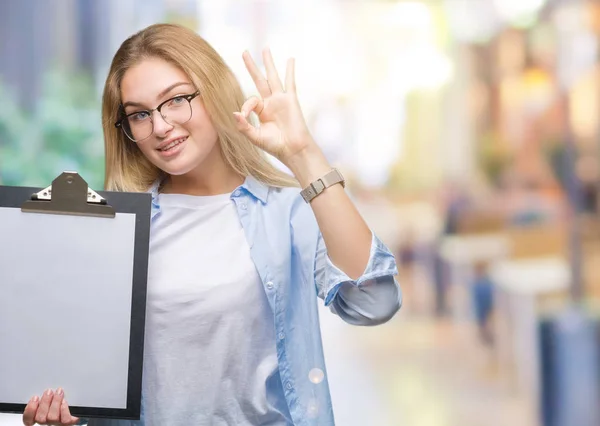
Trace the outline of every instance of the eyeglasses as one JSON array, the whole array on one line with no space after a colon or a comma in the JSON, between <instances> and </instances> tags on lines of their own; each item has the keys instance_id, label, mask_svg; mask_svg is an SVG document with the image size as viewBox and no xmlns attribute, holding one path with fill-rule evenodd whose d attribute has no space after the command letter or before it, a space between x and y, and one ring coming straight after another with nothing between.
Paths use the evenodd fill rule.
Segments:
<instances>
[{"instance_id":1,"label":"eyeglasses","mask_svg":"<svg viewBox=\"0 0 600 426\"><path fill-rule=\"evenodd\" d=\"M114 124L116 128L121 128L125 135L134 142L140 142L150 137L154 131L153 112L158 111L165 122L171 125L180 125L186 123L191 119L192 113L191 101L201 93L197 90L195 93L186 95L178 95L163 102L155 108L150 110L140 110L129 114L125 114L124 110L121 106L121 118Z\"/></svg>"}]
</instances>

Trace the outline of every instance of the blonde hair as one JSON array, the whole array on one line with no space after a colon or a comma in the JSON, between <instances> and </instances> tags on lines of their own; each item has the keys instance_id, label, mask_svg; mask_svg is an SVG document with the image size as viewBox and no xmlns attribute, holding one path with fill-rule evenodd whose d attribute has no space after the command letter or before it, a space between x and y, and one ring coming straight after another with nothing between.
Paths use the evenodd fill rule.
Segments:
<instances>
[{"instance_id":1,"label":"blonde hair","mask_svg":"<svg viewBox=\"0 0 600 426\"><path fill-rule=\"evenodd\" d=\"M233 112L240 110L245 99L239 83L230 69L221 57L208 43L192 30L174 24L156 24L148 27L125 40L114 57L106 80L102 102L102 119L105 143L105 189L115 191L138 192L146 191L156 181L165 177L165 173L148 160L134 142L130 141L114 124L119 118L121 101L120 86L123 77L127 70L144 59L154 57L162 59L182 69L199 90L205 108L217 132L220 146L225 163L241 176L252 176L267 185L281 187L299 185L294 178L275 167L261 150L237 130Z\"/></svg>"}]
</instances>

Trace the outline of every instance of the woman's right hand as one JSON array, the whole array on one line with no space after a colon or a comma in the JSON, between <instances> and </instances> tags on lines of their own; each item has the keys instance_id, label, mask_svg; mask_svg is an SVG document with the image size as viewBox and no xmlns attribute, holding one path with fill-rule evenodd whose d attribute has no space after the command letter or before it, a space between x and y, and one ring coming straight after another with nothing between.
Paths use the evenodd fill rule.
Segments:
<instances>
[{"instance_id":1,"label":"woman's right hand","mask_svg":"<svg viewBox=\"0 0 600 426\"><path fill-rule=\"evenodd\" d=\"M64 391L60 388L55 391L51 390L47 390L43 395L41 399L37 396L32 397L24 410L23 419L24 426L32 426L36 424L43 425L68 426L75 425L79 422L79 418L72 416L70 412L69 407L64 397Z\"/></svg>"}]
</instances>

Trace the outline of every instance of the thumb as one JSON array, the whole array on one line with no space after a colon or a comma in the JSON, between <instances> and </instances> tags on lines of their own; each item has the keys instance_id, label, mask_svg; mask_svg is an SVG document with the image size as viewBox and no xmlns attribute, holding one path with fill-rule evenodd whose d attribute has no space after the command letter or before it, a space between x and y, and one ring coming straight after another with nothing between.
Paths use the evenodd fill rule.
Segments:
<instances>
[{"instance_id":1,"label":"thumb","mask_svg":"<svg viewBox=\"0 0 600 426\"><path fill-rule=\"evenodd\" d=\"M260 130L258 129L248 122L247 118L240 112L234 112L234 116L236 120L237 124L238 130L246 136L252 142L258 146L262 148L262 144L260 134Z\"/></svg>"},{"instance_id":2,"label":"thumb","mask_svg":"<svg viewBox=\"0 0 600 426\"><path fill-rule=\"evenodd\" d=\"M71 415L68 403L63 399L60 409L60 420L62 424L67 425L76 425L79 421L80 419Z\"/></svg>"}]
</instances>

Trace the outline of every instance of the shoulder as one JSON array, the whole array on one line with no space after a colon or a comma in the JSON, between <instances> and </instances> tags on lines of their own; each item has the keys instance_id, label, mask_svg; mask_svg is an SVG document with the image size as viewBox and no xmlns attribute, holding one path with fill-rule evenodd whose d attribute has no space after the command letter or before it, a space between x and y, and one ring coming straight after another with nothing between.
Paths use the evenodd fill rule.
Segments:
<instances>
[{"instance_id":1,"label":"shoulder","mask_svg":"<svg viewBox=\"0 0 600 426\"><path fill-rule=\"evenodd\" d=\"M278 187L268 186L268 195L261 204L261 210L263 214L277 221L284 220L289 221L293 228L301 224L305 226L315 221L314 214L309 204L306 203L300 194L300 188L296 187Z\"/></svg>"},{"instance_id":2,"label":"shoulder","mask_svg":"<svg viewBox=\"0 0 600 426\"><path fill-rule=\"evenodd\" d=\"M269 187L269 193L267 201L265 204L268 208L273 208L288 212L292 215L303 214L313 214L309 204L305 202L300 193L300 188L296 187Z\"/></svg>"},{"instance_id":3,"label":"shoulder","mask_svg":"<svg viewBox=\"0 0 600 426\"><path fill-rule=\"evenodd\" d=\"M300 188L296 187L277 187L269 186L267 204L273 203L276 204L283 204L292 205L296 204L298 200L302 200L300 193Z\"/></svg>"},{"instance_id":4,"label":"shoulder","mask_svg":"<svg viewBox=\"0 0 600 426\"><path fill-rule=\"evenodd\" d=\"M271 187L269 193L266 205L267 209L279 215L285 216L289 222L292 229L299 229L310 232L311 229L317 229L316 219L310 205L306 203L300 194L300 188L294 187L279 188Z\"/></svg>"}]
</instances>

